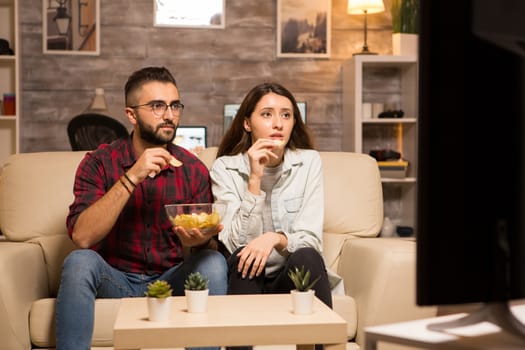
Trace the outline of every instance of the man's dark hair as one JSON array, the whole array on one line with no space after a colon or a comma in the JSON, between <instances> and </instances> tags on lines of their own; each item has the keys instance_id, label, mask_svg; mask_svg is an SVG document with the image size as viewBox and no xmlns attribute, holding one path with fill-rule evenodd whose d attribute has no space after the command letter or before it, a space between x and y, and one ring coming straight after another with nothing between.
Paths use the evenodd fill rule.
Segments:
<instances>
[{"instance_id":1,"label":"man's dark hair","mask_svg":"<svg viewBox=\"0 0 525 350\"><path fill-rule=\"evenodd\" d=\"M134 105L136 101L129 101L132 93L143 85L148 82L155 81L161 82L170 83L177 85L175 79L168 69L164 67L146 67L132 73L128 79L125 85L125 98L126 106Z\"/></svg>"}]
</instances>

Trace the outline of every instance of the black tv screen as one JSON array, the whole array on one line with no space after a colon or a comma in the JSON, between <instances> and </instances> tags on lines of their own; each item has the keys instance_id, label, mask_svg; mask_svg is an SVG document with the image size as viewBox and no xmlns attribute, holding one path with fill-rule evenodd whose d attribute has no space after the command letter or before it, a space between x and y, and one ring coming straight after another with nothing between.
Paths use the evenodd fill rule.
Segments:
<instances>
[{"instance_id":1,"label":"black tv screen","mask_svg":"<svg viewBox=\"0 0 525 350\"><path fill-rule=\"evenodd\" d=\"M417 304L422 305L441 305L471 303L496 303L525 298L525 150L525 72L525 40L524 1L500 0L446 1L420 0L420 36L419 47L420 77L417 242Z\"/></svg>"}]
</instances>

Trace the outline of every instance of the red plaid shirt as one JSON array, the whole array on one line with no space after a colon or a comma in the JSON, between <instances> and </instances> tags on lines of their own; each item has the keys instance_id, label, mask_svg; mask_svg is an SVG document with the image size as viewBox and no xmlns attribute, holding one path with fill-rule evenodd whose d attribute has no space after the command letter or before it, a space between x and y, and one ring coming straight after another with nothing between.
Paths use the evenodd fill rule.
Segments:
<instances>
[{"instance_id":1,"label":"red plaid shirt","mask_svg":"<svg viewBox=\"0 0 525 350\"><path fill-rule=\"evenodd\" d=\"M182 261L182 246L177 236L173 233L171 224L164 209L164 204L193 203L212 202L212 197L208 169L196 156L183 148L169 144L167 150L184 164L180 167L170 167L160 173L153 179L149 177L137 186L108 235L101 241L91 248L96 251L112 266L122 271L148 274L148 275L161 273ZM70 236L80 213L104 195L136 161L133 151L130 138L118 140L109 145L102 145L96 150L88 153L78 166L74 187L75 200L71 205L66 225Z\"/></svg>"}]
</instances>

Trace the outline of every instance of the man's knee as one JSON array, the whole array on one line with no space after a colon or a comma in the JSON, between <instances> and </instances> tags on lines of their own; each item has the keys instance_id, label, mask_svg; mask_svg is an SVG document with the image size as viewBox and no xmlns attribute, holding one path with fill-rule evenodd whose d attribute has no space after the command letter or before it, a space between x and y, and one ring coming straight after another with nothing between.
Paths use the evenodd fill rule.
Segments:
<instances>
[{"instance_id":1,"label":"man's knee","mask_svg":"<svg viewBox=\"0 0 525 350\"><path fill-rule=\"evenodd\" d=\"M204 274L212 276L219 276L222 278L226 276L228 268L227 267L226 260L222 254L217 251L213 250L203 250L198 253L194 258L195 259L192 265L194 266L193 269L198 271Z\"/></svg>"},{"instance_id":2,"label":"man's knee","mask_svg":"<svg viewBox=\"0 0 525 350\"><path fill-rule=\"evenodd\" d=\"M69 253L65 260L64 259L64 264L77 264L88 263L92 261L96 258L98 254L94 251L90 249L76 249Z\"/></svg>"},{"instance_id":3,"label":"man's knee","mask_svg":"<svg viewBox=\"0 0 525 350\"><path fill-rule=\"evenodd\" d=\"M88 271L92 270L92 268L96 266L101 258L96 252L90 249L79 249L73 251L66 257L64 261L62 270L63 274L82 274Z\"/></svg>"}]
</instances>

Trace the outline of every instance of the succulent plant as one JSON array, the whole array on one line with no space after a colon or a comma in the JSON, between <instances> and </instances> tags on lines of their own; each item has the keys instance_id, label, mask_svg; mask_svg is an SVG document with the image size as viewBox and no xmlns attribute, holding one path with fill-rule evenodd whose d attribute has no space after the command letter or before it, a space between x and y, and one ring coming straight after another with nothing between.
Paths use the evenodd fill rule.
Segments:
<instances>
[{"instance_id":1,"label":"succulent plant","mask_svg":"<svg viewBox=\"0 0 525 350\"><path fill-rule=\"evenodd\" d=\"M148 288L145 294L147 297L162 298L166 298L172 295L172 289L170 285L167 281L163 280L157 280L153 282L148 284Z\"/></svg>"},{"instance_id":2,"label":"succulent plant","mask_svg":"<svg viewBox=\"0 0 525 350\"><path fill-rule=\"evenodd\" d=\"M311 275L310 270L305 270L303 265L300 269L296 266L294 268L290 268L288 272L288 276L292 281L296 289L297 290L302 292L310 290L317 282L321 278L318 276L314 281L310 282Z\"/></svg>"},{"instance_id":3,"label":"succulent plant","mask_svg":"<svg viewBox=\"0 0 525 350\"><path fill-rule=\"evenodd\" d=\"M208 289L208 279L199 272L193 272L188 275L185 281L184 286L186 290L204 290Z\"/></svg>"}]
</instances>

